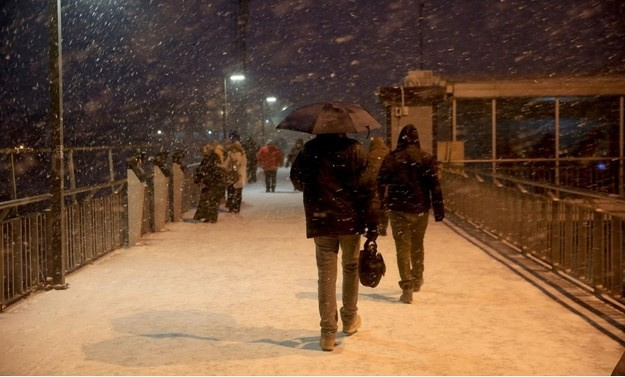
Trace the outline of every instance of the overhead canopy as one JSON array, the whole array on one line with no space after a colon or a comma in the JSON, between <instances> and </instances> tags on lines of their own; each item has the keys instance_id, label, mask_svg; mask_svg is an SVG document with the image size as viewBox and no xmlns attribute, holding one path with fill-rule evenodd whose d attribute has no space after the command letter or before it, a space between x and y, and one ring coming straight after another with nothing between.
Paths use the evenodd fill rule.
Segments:
<instances>
[{"instance_id":1,"label":"overhead canopy","mask_svg":"<svg viewBox=\"0 0 625 377\"><path fill-rule=\"evenodd\" d=\"M491 98L514 97L569 97L592 96L625 96L625 75L607 77L555 78L496 80L456 81L450 79L437 85L425 86L406 86L384 87L378 88L376 94L382 103L396 105L402 103L407 106L433 103L450 97L457 98Z\"/></svg>"},{"instance_id":2,"label":"overhead canopy","mask_svg":"<svg viewBox=\"0 0 625 377\"><path fill-rule=\"evenodd\" d=\"M583 78L555 78L528 80L473 81L461 82L447 82L447 93L456 98L489 98L512 97L561 97L584 96L618 96L625 95L625 75L615 77Z\"/></svg>"},{"instance_id":3,"label":"overhead canopy","mask_svg":"<svg viewBox=\"0 0 625 377\"><path fill-rule=\"evenodd\" d=\"M435 101L445 100L446 88L442 86L422 86L416 87L385 87L379 88L376 94L382 103L389 104L396 104L403 103L407 106L409 105L430 104Z\"/></svg>"}]
</instances>

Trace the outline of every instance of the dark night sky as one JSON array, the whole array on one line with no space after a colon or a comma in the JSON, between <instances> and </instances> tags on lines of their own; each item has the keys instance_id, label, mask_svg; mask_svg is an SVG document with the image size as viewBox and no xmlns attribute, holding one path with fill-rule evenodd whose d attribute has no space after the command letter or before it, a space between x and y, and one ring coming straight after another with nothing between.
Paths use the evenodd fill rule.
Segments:
<instances>
[{"instance_id":1,"label":"dark night sky","mask_svg":"<svg viewBox=\"0 0 625 377\"><path fill-rule=\"evenodd\" d=\"M199 130L219 127L223 76L236 65L234 18L236 0L62 0L65 127L68 144L106 144L142 140L157 127ZM381 1L357 0L287 0L271 1L251 0L247 42L247 87L253 97L272 93L283 101L298 105L321 100L358 101L378 115L382 112L373 91L378 87L398 85L409 69L419 69L419 0ZM432 0L423 2L424 68L446 77L486 78L537 77L565 75L602 75L625 72L625 4L622 0L592 1L573 0L568 2L513 0ZM0 116L3 135L0 148L21 143L42 147L47 143L48 65L47 2L39 0L3 0L0 30L2 41Z\"/></svg>"}]
</instances>

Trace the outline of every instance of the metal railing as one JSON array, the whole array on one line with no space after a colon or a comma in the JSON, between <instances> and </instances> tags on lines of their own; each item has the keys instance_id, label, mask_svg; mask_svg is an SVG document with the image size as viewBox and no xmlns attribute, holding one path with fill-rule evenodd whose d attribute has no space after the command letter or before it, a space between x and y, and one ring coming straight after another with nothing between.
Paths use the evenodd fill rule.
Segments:
<instances>
[{"instance_id":1,"label":"metal railing","mask_svg":"<svg viewBox=\"0 0 625 377\"><path fill-rule=\"evenodd\" d=\"M586 192L499 175L459 167L443 166L440 170L446 209L479 228L514 246L521 252L539 259L550 266L554 272L563 273L598 292L624 303L623 263L625 250L625 198Z\"/></svg>"},{"instance_id":2,"label":"metal railing","mask_svg":"<svg viewBox=\"0 0 625 377\"><path fill-rule=\"evenodd\" d=\"M44 211L27 214L6 219L1 224L0 233L2 257L0 263L2 302L1 309L20 298L46 286L47 281L46 250L49 244L48 218L49 211ZM114 192L107 195L86 198L68 205L64 214L66 220L64 256L64 271L70 272L123 245L123 237L125 213L125 205L122 192ZM49 195L45 195L40 199L47 200ZM1 203L6 207L8 203Z\"/></svg>"},{"instance_id":3,"label":"metal railing","mask_svg":"<svg viewBox=\"0 0 625 377\"><path fill-rule=\"evenodd\" d=\"M0 233L2 256L0 260L0 270L2 274L0 281L0 287L2 294L2 308L20 298L39 288L45 280L45 250L46 246L45 227L45 216L42 212L26 216L7 220L1 223Z\"/></svg>"},{"instance_id":4,"label":"metal railing","mask_svg":"<svg viewBox=\"0 0 625 377\"><path fill-rule=\"evenodd\" d=\"M554 271L565 273L600 292L623 302L623 254L625 250L625 198L579 191L558 186L447 164L442 166L441 173L446 209L478 227L504 240L522 252L531 255L552 266ZM111 251L126 245L128 234L128 217L127 178L66 190L66 225L64 266L65 272L71 272ZM0 202L0 213L3 217L0 230L2 252L0 260L0 289L2 293L0 310L15 301L35 290L46 288L46 249L48 245L47 206L50 200L49 193ZM182 205L183 213L197 203L198 189L192 180L196 163L185 169ZM43 204L44 209L26 213L14 209ZM112 154L107 153L109 165L113 163ZM119 177L114 172L110 177Z\"/></svg>"},{"instance_id":5,"label":"metal railing","mask_svg":"<svg viewBox=\"0 0 625 377\"><path fill-rule=\"evenodd\" d=\"M128 245L128 201L127 158L134 153L135 147L89 147L85 148L68 148L65 162L68 167L66 179L69 187L65 192L65 233L63 237L63 271L69 273L112 251ZM3 172L11 178L4 181L3 198L0 199L0 310L37 290L51 288L48 274L47 251L50 244L49 209L52 195L40 192L48 188L47 182L39 180L39 185L25 190L35 195L17 198L20 188L26 182L31 185L29 177L24 176L24 182L20 181L19 155L30 154L29 160L39 159L47 162L46 156L50 150L31 150L19 149L0 150L5 163ZM183 212L192 207L198 195L196 186L192 180L194 166L186 170L184 181L182 202L178 204ZM145 213L151 220L154 216L154 201ZM89 167L81 174L81 162L74 158L82 153L83 166ZM87 176L95 171L99 171L98 177ZM94 152L94 159L83 154ZM49 169L48 165L44 164L39 169ZM152 173L150 167L147 174L148 180ZM87 183L78 188L80 182ZM168 205L173 205L170 197Z\"/></svg>"}]
</instances>

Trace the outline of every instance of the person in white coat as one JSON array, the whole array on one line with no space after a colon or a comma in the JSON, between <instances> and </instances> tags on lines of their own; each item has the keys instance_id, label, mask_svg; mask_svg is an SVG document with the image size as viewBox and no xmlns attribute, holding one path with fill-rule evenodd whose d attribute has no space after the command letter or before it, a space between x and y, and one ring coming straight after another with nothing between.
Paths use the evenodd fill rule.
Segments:
<instances>
[{"instance_id":1,"label":"person in white coat","mask_svg":"<svg viewBox=\"0 0 625 377\"><path fill-rule=\"evenodd\" d=\"M247 159L246 154L239 140L235 140L228 146L225 164L226 168L226 174L228 182L226 193L227 194L226 205L230 213L239 213L241 207L243 187L247 184Z\"/></svg>"}]
</instances>

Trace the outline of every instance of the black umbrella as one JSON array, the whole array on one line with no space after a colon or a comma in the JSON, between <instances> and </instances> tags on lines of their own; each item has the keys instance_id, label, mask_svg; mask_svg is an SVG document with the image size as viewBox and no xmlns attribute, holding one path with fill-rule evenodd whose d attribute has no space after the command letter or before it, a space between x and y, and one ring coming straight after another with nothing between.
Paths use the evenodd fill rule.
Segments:
<instances>
[{"instance_id":1,"label":"black umbrella","mask_svg":"<svg viewBox=\"0 0 625 377\"><path fill-rule=\"evenodd\" d=\"M316 134L352 133L367 132L381 127L380 123L366 110L357 104L345 103L336 103L325 102L311 104L297 109L292 112L278 124L277 129L284 129L309 133Z\"/></svg>"}]
</instances>

